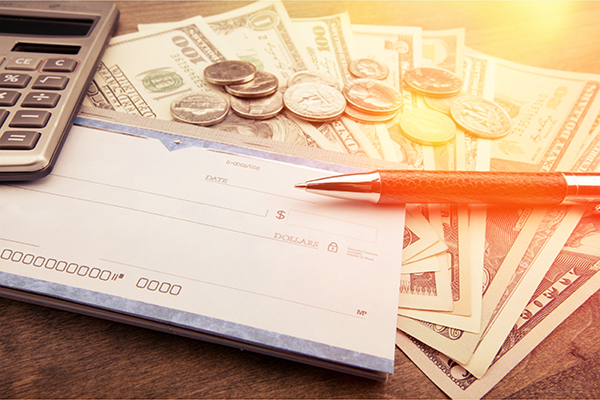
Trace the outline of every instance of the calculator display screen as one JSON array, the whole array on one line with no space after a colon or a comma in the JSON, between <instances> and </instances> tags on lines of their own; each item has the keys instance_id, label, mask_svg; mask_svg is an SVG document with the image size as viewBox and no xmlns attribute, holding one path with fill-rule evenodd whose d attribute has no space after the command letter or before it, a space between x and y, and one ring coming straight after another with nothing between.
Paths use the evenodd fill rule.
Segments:
<instances>
[{"instance_id":1,"label":"calculator display screen","mask_svg":"<svg viewBox=\"0 0 600 400\"><path fill-rule=\"evenodd\" d=\"M45 18L26 16L4 15L0 15L0 33L5 34L31 35L42 36L67 36L76 37L88 35L95 21L94 19L71 19Z\"/></svg>"}]
</instances>

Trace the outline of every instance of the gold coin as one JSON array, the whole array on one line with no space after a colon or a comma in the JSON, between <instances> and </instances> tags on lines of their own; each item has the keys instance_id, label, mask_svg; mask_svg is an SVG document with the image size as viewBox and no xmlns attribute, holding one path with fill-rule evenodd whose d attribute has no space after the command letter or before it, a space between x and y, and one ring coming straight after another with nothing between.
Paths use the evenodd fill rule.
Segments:
<instances>
[{"instance_id":1,"label":"gold coin","mask_svg":"<svg viewBox=\"0 0 600 400\"><path fill-rule=\"evenodd\" d=\"M426 109L409 109L402 113L399 120L399 125L403 134L409 139L420 144L435 146L447 143L454 138L456 131L456 126L451 118L437 111Z\"/></svg>"}]
</instances>

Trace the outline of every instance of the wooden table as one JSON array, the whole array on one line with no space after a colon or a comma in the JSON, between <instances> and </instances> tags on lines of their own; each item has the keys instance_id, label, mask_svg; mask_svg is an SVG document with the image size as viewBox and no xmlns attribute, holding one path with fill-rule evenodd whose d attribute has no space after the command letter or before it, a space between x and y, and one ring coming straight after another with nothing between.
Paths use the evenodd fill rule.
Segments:
<instances>
[{"instance_id":1,"label":"wooden table","mask_svg":"<svg viewBox=\"0 0 600 400\"><path fill-rule=\"evenodd\" d=\"M0 398L133 398L172 398L446 398L445 394L434 385L400 350L396 349L395 372L385 384L301 364L181 337L0 298ZM466 27L466 45L485 53L527 65L570 71L600 73L600 2L518 2L316 1L285 1L290 17L322 16L348 11L353 23L408 26L419 26L427 30ZM488 394L486 398L600 398L600 292L594 295L547 338ZM218 1L170 2L120 2L121 17L117 35L137 31L136 24L180 20L195 15L209 16L239 7L250 2Z\"/></svg>"}]
</instances>

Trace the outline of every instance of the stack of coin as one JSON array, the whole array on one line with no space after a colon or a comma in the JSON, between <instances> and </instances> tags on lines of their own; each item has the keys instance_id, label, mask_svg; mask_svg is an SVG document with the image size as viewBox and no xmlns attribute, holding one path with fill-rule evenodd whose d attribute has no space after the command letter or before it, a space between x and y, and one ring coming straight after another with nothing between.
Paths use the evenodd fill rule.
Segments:
<instances>
[{"instance_id":1,"label":"stack of coin","mask_svg":"<svg viewBox=\"0 0 600 400\"><path fill-rule=\"evenodd\" d=\"M381 81L389 75L389 68L384 64L374 59L366 58L354 60L349 64L348 70L356 79L349 81L344 87L342 91L347 101L347 106L344 113L349 117L359 122L370 123L379 123L386 122L393 119L402 105L402 96L399 90Z\"/></svg>"},{"instance_id":2,"label":"stack of coin","mask_svg":"<svg viewBox=\"0 0 600 400\"><path fill-rule=\"evenodd\" d=\"M232 96L229 100L222 94L215 92L195 92L184 95L171 103L171 111L174 118L179 121L205 126L213 125L224 120L230 108L237 114L244 118L253 119L266 119L274 117L283 109L282 95L277 92L279 85L277 77L271 73L257 70L253 63L237 60L229 60L211 64L204 69L204 78L206 82L223 87L225 91Z\"/></svg>"}]
</instances>

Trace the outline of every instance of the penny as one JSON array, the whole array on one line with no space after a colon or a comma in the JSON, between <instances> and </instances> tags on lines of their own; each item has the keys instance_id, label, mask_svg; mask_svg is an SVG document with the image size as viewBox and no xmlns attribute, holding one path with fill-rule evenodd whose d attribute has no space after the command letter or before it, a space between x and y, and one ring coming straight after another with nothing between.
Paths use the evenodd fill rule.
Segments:
<instances>
[{"instance_id":1,"label":"penny","mask_svg":"<svg viewBox=\"0 0 600 400\"><path fill-rule=\"evenodd\" d=\"M245 83L251 81L254 77L257 71L255 65L249 62L237 60L228 60L226 61L221 61L207 66L204 70L204 78L209 83L219 85L232 85Z\"/></svg>"},{"instance_id":2,"label":"penny","mask_svg":"<svg viewBox=\"0 0 600 400\"><path fill-rule=\"evenodd\" d=\"M456 135L456 126L451 118L437 111L428 109L421 109L417 108L407 110L402 113L399 120L399 125L403 134L409 139L419 144L434 146L441 145L449 142Z\"/></svg>"},{"instance_id":3,"label":"penny","mask_svg":"<svg viewBox=\"0 0 600 400\"><path fill-rule=\"evenodd\" d=\"M171 113L175 120L182 122L205 126L213 125L225 119L230 107L227 99L223 96L215 92L210 92L195 92L186 94L173 100L170 105Z\"/></svg>"},{"instance_id":4,"label":"penny","mask_svg":"<svg viewBox=\"0 0 600 400\"><path fill-rule=\"evenodd\" d=\"M358 78L370 78L379 80L384 79L388 76L389 72L389 68L384 64L376 60L368 58L361 58L363 59L353 60L349 65L349 70L352 75Z\"/></svg>"},{"instance_id":5,"label":"penny","mask_svg":"<svg viewBox=\"0 0 600 400\"><path fill-rule=\"evenodd\" d=\"M511 119L506 110L497 104L477 96L462 96L453 101L450 109L452 117L456 123L469 133L482 138L491 139L497 139L505 136L511 131Z\"/></svg>"},{"instance_id":6,"label":"penny","mask_svg":"<svg viewBox=\"0 0 600 400\"><path fill-rule=\"evenodd\" d=\"M368 123L381 123L389 121L393 119L398 113L397 110L387 114L374 114L366 113L351 106L352 105L347 105L344 114L353 119L359 122Z\"/></svg>"},{"instance_id":7,"label":"penny","mask_svg":"<svg viewBox=\"0 0 600 400\"><path fill-rule=\"evenodd\" d=\"M339 84L336 78L326 73L311 71L299 71L294 74L288 78L288 88L296 84L308 82L319 83L325 84L339 90L340 88Z\"/></svg>"},{"instance_id":8,"label":"penny","mask_svg":"<svg viewBox=\"0 0 600 400\"><path fill-rule=\"evenodd\" d=\"M230 94L234 96L246 98L254 98L266 96L274 93L278 88L278 78L274 75L265 71L257 71L253 80L243 84L229 85L225 86L225 90Z\"/></svg>"},{"instance_id":9,"label":"penny","mask_svg":"<svg viewBox=\"0 0 600 400\"><path fill-rule=\"evenodd\" d=\"M406 72L404 76L404 82L412 89L425 95L434 96L451 96L456 94L461 90L463 83L461 79L453 73L445 69L434 67L417 67Z\"/></svg>"},{"instance_id":10,"label":"penny","mask_svg":"<svg viewBox=\"0 0 600 400\"><path fill-rule=\"evenodd\" d=\"M320 122L334 119L342 114L346 106L346 100L342 94L333 87L320 83L305 82L296 84L288 88L283 95L283 101L285 106L291 113L304 120L315 122Z\"/></svg>"},{"instance_id":11,"label":"penny","mask_svg":"<svg viewBox=\"0 0 600 400\"><path fill-rule=\"evenodd\" d=\"M238 115L245 118L261 120L275 117L283 108L283 95L279 91L269 96L255 99L251 99L232 97L231 100L231 109Z\"/></svg>"},{"instance_id":12,"label":"penny","mask_svg":"<svg viewBox=\"0 0 600 400\"><path fill-rule=\"evenodd\" d=\"M388 114L398 110L402 105L402 96L400 92L389 84L374 79L362 78L347 82L343 89L343 93L349 104L358 109L367 113L380 114Z\"/></svg>"}]
</instances>

